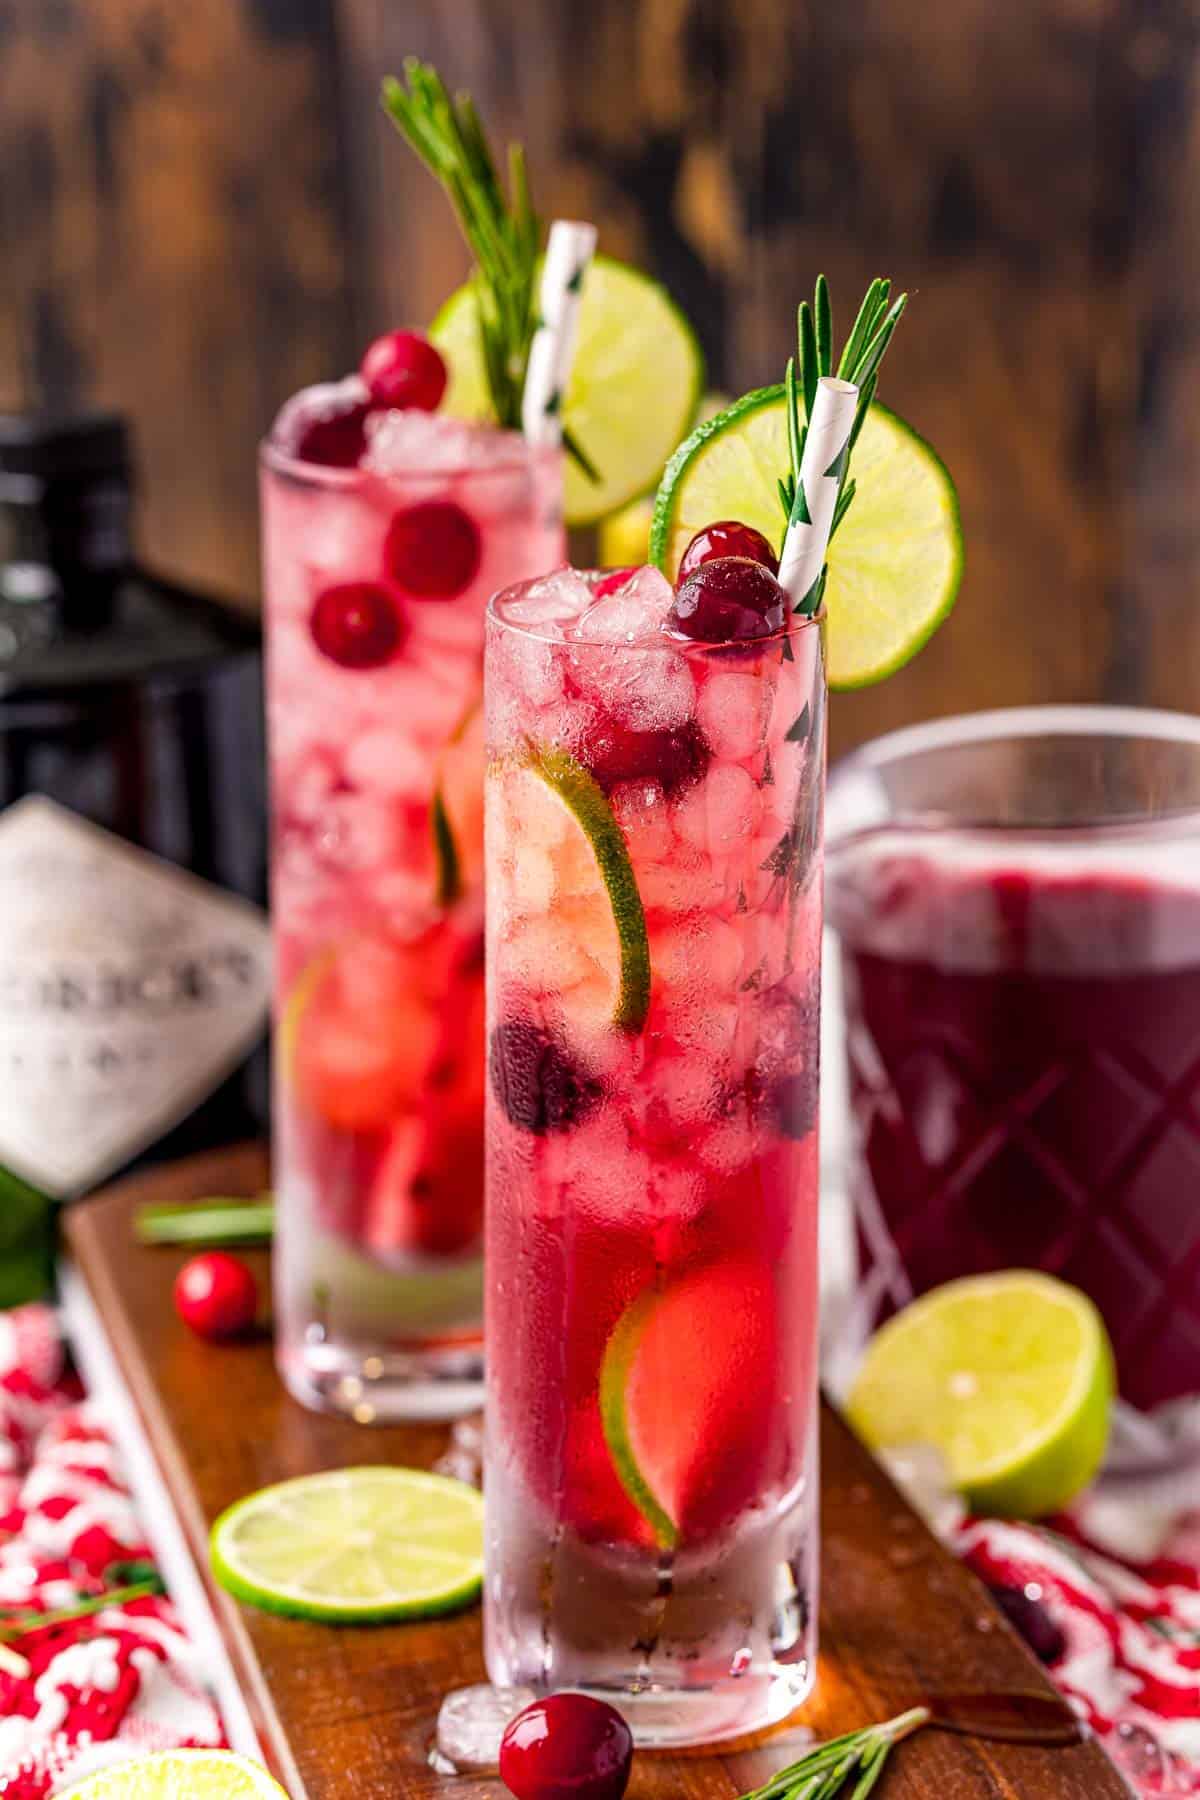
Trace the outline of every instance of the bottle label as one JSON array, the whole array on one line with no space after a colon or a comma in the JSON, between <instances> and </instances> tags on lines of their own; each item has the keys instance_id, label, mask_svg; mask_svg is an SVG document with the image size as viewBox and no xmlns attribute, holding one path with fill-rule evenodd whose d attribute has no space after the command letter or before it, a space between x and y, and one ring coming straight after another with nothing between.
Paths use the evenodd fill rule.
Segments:
<instances>
[{"instance_id":1,"label":"bottle label","mask_svg":"<svg viewBox=\"0 0 1200 1800\"><path fill-rule=\"evenodd\" d=\"M0 814L0 1162L56 1198L84 1191L145 1149L202 1101L248 1053L264 1026L270 993L270 930L261 910L96 826L43 796L30 795Z\"/></svg>"}]
</instances>

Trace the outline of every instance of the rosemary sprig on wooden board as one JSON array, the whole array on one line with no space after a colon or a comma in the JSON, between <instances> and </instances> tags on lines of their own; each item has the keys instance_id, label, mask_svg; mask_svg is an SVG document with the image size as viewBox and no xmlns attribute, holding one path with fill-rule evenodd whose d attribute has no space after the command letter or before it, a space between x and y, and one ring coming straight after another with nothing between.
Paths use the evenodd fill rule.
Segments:
<instances>
[{"instance_id":1,"label":"rosemary sprig on wooden board","mask_svg":"<svg viewBox=\"0 0 1200 1800\"><path fill-rule=\"evenodd\" d=\"M816 1746L761 1787L744 1796L742 1800L840 1800L862 1800L874 1790L895 1744L927 1723L932 1715L927 1707L916 1707L886 1722L854 1731Z\"/></svg>"}]
</instances>

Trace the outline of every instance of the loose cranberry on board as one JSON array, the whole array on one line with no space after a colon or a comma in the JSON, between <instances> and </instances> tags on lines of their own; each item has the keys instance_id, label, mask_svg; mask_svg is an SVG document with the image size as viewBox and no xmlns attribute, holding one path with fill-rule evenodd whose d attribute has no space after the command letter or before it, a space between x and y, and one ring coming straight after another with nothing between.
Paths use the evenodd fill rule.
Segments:
<instances>
[{"instance_id":1,"label":"loose cranberry on board","mask_svg":"<svg viewBox=\"0 0 1200 1800\"><path fill-rule=\"evenodd\" d=\"M633 1754L633 1738L625 1719L609 1704L583 1694L567 1692L534 1702L509 1723L501 1742L499 1764L500 1778L518 1800L620 1800L627 1786Z\"/></svg>"},{"instance_id":2,"label":"loose cranberry on board","mask_svg":"<svg viewBox=\"0 0 1200 1800\"><path fill-rule=\"evenodd\" d=\"M257 1284L251 1270L240 1259L226 1252L211 1251L194 1256L180 1269L174 1284L174 1301L179 1318L197 1335L209 1341L222 1341L244 1334L254 1324L258 1302Z\"/></svg>"}]
</instances>

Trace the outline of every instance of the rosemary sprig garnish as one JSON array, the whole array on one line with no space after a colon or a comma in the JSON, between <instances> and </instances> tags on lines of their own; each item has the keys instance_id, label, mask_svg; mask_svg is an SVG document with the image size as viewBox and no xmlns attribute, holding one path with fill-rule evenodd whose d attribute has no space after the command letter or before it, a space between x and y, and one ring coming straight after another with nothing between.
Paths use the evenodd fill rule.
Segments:
<instances>
[{"instance_id":1,"label":"rosemary sprig garnish","mask_svg":"<svg viewBox=\"0 0 1200 1800\"><path fill-rule=\"evenodd\" d=\"M495 418L501 427L520 430L522 397L530 346L538 321L537 274L542 225L532 203L523 146L512 142L507 149L507 198L487 138L469 93L451 96L436 69L412 56L404 60L405 83L394 77L384 78L382 96L385 112L448 194L474 262L471 280L475 295L481 351ZM595 468L567 430L562 442L591 481L600 480Z\"/></svg>"},{"instance_id":2,"label":"rosemary sprig garnish","mask_svg":"<svg viewBox=\"0 0 1200 1800\"><path fill-rule=\"evenodd\" d=\"M149 1245L188 1245L210 1247L270 1243L274 1227L274 1209L271 1195L266 1193L253 1200L217 1197L183 1203L145 1203L134 1214L134 1234L140 1242Z\"/></svg>"},{"instance_id":3,"label":"rosemary sprig garnish","mask_svg":"<svg viewBox=\"0 0 1200 1800\"><path fill-rule=\"evenodd\" d=\"M541 227L532 205L522 146L510 144L507 156L510 199L506 201L496 165L470 95L451 96L436 69L410 56L403 64L408 87L393 76L383 80L383 105L396 126L448 193L475 264L473 274L484 363L497 421L505 428L519 428L522 390L529 347L536 324L535 274Z\"/></svg>"},{"instance_id":4,"label":"rosemary sprig garnish","mask_svg":"<svg viewBox=\"0 0 1200 1800\"><path fill-rule=\"evenodd\" d=\"M45 1612L30 1609L19 1611L9 1616L0 1616L0 1644L17 1640L33 1632L59 1626L146 1597L166 1594L165 1585L156 1571L151 1570L144 1578L77 1601L68 1606Z\"/></svg>"},{"instance_id":5,"label":"rosemary sprig garnish","mask_svg":"<svg viewBox=\"0 0 1200 1800\"><path fill-rule=\"evenodd\" d=\"M813 302L803 301L798 308L796 356L789 359L785 375L790 471L778 484L779 497L789 525L794 516L806 518L800 473L807 431L806 419L811 415L819 378L833 374L833 327L831 302L826 277L817 276ZM867 290L837 364L836 375L859 388L854 420L840 471L841 484L830 532L831 539L853 501L856 483L848 477L850 459L875 394L880 364L907 304L907 293L891 301L891 284L888 278L876 278ZM806 611L816 611L820 606L825 576L804 601Z\"/></svg>"},{"instance_id":6,"label":"rosemary sprig garnish","mask_svg":"<svg viewBox=\"0 0 1200 1800\"><path fill-rule=\"evenodd\" d=\"M744 1796L742 1800L834 1800L841 1795L848 1800L865 1800L878 1783L894 1744L927 1724L932 1714L927 1707L916 1707L879 1725L863 1728L819 1744L757 1789Z\"/></svg>"}]
</instances>

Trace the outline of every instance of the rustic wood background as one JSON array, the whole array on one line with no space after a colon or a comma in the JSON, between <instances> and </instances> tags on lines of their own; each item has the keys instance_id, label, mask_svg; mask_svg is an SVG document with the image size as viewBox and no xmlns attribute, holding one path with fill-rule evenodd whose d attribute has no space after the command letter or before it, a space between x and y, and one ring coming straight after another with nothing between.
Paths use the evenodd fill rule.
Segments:
<instances>
[{"instance_id":1,"label":"rustic wood background","mask_svg":"<svg viewBox=\"0 0 1200 1800\"><path fill-rule=\"evenodd\" d=\"M528 141L541 209L596 216L606 248L653 266L699 323L715 382L733 391L775 377L789 346L791 302L824 266L842 296L882 269L918 293L884 392L940 449L959 481L969 553L967 580L955 619L905 674L874 692L837 701L834 737L841 745L903 719L991 703L1100 697L1200 707L1200 10L1186 0L656 0L172 0L0 0L0 402L97 400L128 405L137 423L145 476L144 543L160 564L246 597L256 586L253 444L279 403L296 385L350 367L369 335L390 322L423 321L464 268L449 214L375 106L379 76L416 50L475 93L493 129Z\"/></svg>"}]
</instances>

